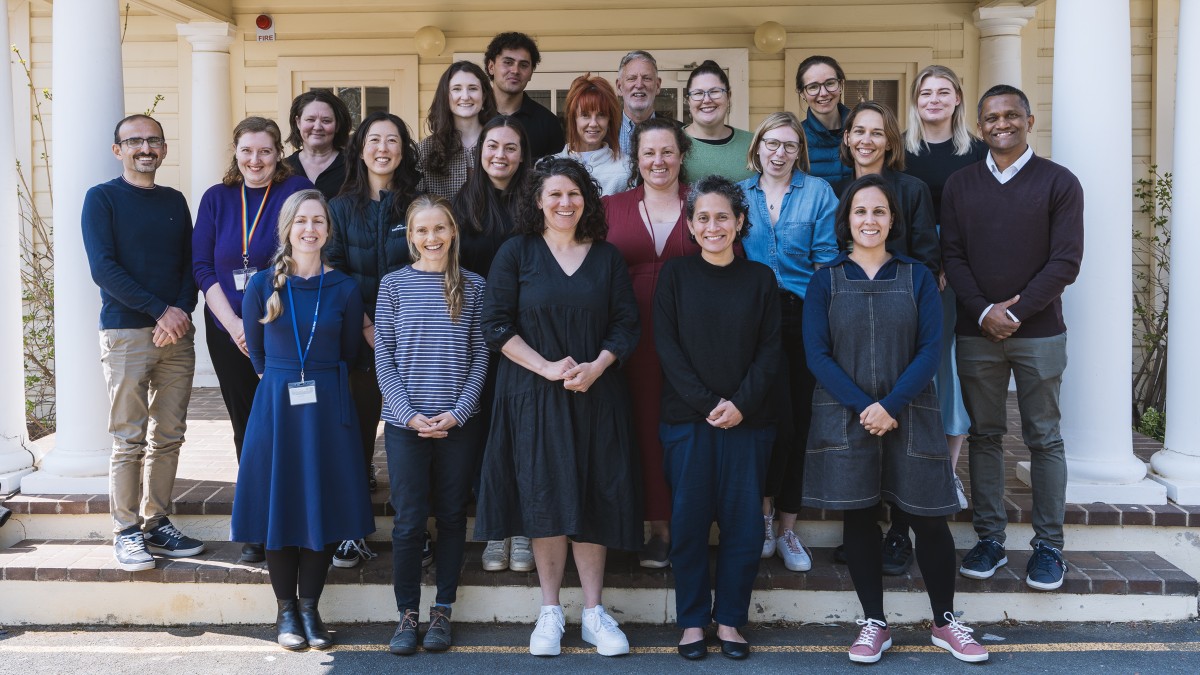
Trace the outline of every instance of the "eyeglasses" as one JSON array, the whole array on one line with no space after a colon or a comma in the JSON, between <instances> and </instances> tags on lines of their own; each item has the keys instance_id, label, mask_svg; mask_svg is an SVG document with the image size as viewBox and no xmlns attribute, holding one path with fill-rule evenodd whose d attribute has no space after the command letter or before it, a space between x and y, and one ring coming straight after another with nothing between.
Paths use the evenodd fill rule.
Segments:
<instances>
[{"instance_id":1,"label":"eyeglasses","mask_svg":"<svg viewBox=\"0 0 1200 675\"><path fill-rule=\"evenodd\" d=\"M796 155L800 150L800 143L789 141L784 142L776 139L764 139L760 142L768 151L773 153L777 151L782 147L786 155Z\"/></svg>"},{"instance_id":2,"label":"eyeglasses","mask_svg":"<svg viewBox=\"0 0 1200 675\"><path fill-rule=\"evenodd\" d=\"M140 148L144 143L148 144L151 149L161 149L165 143L165 139L161 137L151 137L145 138L137 137L133 137L119 141L119 144L130 150L135 150Z\"/></svg>"},{"instance_id":3,"label":"eyeglasses","mask_svg":"<svg viewBox=\"0 0 1200 675\"><path fill-rule=\"evenodd\" d=\"M823 82L813 82L806 85L802 88L805 93L810 96L817 96L823 87L829 94L837 94L841 88L841 81L835 78L831 78Z\"/></svg>"},{"instance_id":4,"label":"eyeglasses","mask_svg":"<svg viewBox=\"0 0 1200 675\"><path fill-rule=\"evenodd\" d=\"M718 101L724 98L729 90L725 88L713 88L706 90L699 89L687 91L686 96L689 100L698 102L703 100L706 96L714 101Z\"/></svg>"}]
</instances>

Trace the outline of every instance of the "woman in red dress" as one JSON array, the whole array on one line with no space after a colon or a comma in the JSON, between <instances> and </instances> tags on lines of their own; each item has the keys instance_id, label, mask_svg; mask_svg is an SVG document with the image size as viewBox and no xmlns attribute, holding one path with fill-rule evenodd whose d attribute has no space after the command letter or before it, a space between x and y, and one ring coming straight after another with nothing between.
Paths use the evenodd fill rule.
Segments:
<instances>
[{"instance_id":1,"label":"woman in red dress","mask_svg":"<svg viewBox=\"0 0 1200 675\"><path fill-rule=\"evenodd\" d=\"M700 247L688 238L685 204L688 188L682 166L691 143L689 138L671 120L652 118L638 125L633 132L631 160L635 167L630 180L631 190L603 198L609 230L607 240L619 249L628 267L639 310L641 336L637 347L624 370L629 383L636 437L641 457L645 517L650 523L650 537L639 557L642 567L663 568L669 565L670 535L668 523L670 516L670 496L663 466L663 451L659 436L659 417L662 382L661 369L653 341L652 302L661 266L670 258L697 253Z\"/></svg>"}]
</instances>

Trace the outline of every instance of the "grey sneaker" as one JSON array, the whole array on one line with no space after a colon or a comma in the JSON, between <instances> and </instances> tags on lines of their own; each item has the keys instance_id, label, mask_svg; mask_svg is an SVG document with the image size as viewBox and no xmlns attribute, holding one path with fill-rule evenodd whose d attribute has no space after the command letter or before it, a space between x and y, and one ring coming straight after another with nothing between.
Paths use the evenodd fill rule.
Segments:
<instances>
[{"instance_id":1,"label":"grey sneaker","mask_svg":"<svg viewBox=\"0 0 1200 675\"><path fill-rule=\"evenodd\" d=\"M960 509L967 509L969 505L968 502L963 484L960 478L956 475L954 475L953 480Z\"/></svg>"},{"instance_id":2,"label":"grey sneaker","mask_svg":"<svg viewBox=\"0 0 1200 675\"><path fill-rule=\"evenodd\" d=\"M165 516L156 527L146 532L144 536L146 545L150 552L173 558L193 556L202 553L205 549L205 543L199 540L185 535L172 524Z\"/></svg>"},{"instance_id":3,"label":"grey sneaker","mask_svg":"<svg viewBox=\"0 0 1200 675\"><path fill-rule=\"evenodd\" d=\"M155 565L155 561L146 548L145 538L139 527L133 525L114 537L114 556L118 567L126 571L139 571L153 569Z\"/></svg>"},{"instance_id":4,"label":"grey sneaker","mask_svg":"<svg viewBox=\"0 0 1200 675\"><path fill-rule=\"evenodd\" d=\"M782 532L777 538L776 550L788 570L801 572L810 570L812 566L812 559L793 530L789 529Z\"/></svg>"},{"instance_id":5,"label":"grey sneaker","mask_svg":"<svg viewBox=\"0 0 1200 675\"><path fill-rule=\"evenodd\" d=\"M423 639L422 646L426 651L437 652L446 651L452 644L451 614L452 608L435 604L430 607L428 627Z\"/></svg>"},{"instance_id":6,"label":"grey sneaker","mask_svg":"<svg viewBox=\"0 0 1200 675\"><path fill-rule=\"evenodd\" d=\"M764 559L769 558L775 553L776 545L776 538L774 526L774 513L763 516L764 524L764 540L760 557Z\"/></svg>"},{"instance_id":7,"label":"grey sneaker","mask_svg":"<svg viewBox=\"0 0 1200 675\"><path fill-rule=\"evenodd\" d=\"M509 569L518 572L530 572L535 570L536 566L529 537L515 536L511 538L511 549L509 559Z\"/></svg>"},{"instance_id":8,"label":"grey sneaker","mask_svg":"<svg viewBox=\"0 0 1200 675\"><path fill-rule=\"evenodd\" d=\"M489 540L481 557L482 567L484 571L500 571L507 570L509 566L509 539L502 540Z\"/></svg>"}]
</instances>

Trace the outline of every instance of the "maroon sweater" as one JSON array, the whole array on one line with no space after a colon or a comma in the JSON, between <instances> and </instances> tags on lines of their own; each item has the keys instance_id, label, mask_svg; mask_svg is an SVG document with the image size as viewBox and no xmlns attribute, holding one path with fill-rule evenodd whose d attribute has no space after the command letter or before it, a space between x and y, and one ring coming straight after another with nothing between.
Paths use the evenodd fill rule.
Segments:
<instances>
[{"instance_id":1,"label":"maroon sweater","mask_svg":"<svg viewBox=\"0 0 1200 675\"><path fill-rule=\"evenodd\" d=\"M1035 154L1013 178L1001 185L991 173L986 162L978 162L955 173L946 182L942 198L942 251L946 275L958 298L957 335L980 336L979 317L987 306L1020 295L1020 301L1008 308L1022 324L1012 337L1029 338L1056 336L1066 331L1060 300L1065 287L1073 283L1080 269L1084 244L1083 216L1084 208L1083 190L1077 178L1067 169Z\"/></svg>"}]
</instances>

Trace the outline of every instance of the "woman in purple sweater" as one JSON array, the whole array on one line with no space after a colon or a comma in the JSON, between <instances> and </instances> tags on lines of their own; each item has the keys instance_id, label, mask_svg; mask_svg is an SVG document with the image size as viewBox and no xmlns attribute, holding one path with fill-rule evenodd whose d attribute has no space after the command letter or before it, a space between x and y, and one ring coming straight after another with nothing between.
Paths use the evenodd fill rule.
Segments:
<instances>
[{"instance_id":1,"label":"woman in purple sweater","mask_svg":"<svg viewBox=\"0 0 1200 675\"><path fill-rule=\"evenodd\" d=\"M248 357L241 314L244 291L250 277L257 271L267 269L277 244L276 230L281 207L290 195L300 190L314 187L304 176L293 176L290 169L280 159L283 151L281 131L274 121L259 117L249 117L239 123L233 131L234 155L222 182L207 190L201 200L193 233L193 276L205 299L205 324L207 345L234 431L235 452L240 461L246 426L259 379ZM248 543L243 546L240 562L261 562L264 558L262 544Z\"/></svg>"}]
</instances>

